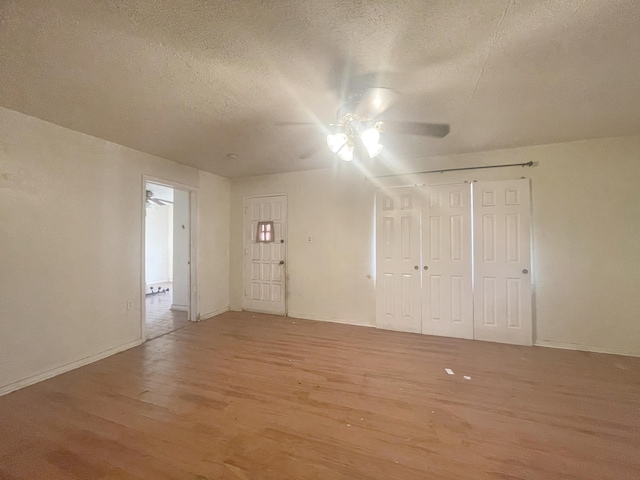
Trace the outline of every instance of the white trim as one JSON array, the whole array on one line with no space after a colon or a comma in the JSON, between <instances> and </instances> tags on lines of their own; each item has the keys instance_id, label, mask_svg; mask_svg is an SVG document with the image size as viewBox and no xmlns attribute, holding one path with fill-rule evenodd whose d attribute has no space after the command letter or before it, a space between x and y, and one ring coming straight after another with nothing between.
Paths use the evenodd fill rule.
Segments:
<instances>
[{"instance_id":1,"label":"white trim","mask_svg":"<svg viewBox=\"0 0 640 480\"><path fill-rule=\"evenodd\" d=\"M198 259L197 255L198 223L198 202L197 189L191 189L189 194L190 216L190 250L189 255L190 277L189 283L190 293L190 299L188 313L188 319L191 321L199 321L198 296L198 279L197 275Z\"/></svg>"},{"instance_id":2,"label":"white trim","mask_svg":"<svg viewBox=\"0 0 640 480\"><path fill-rule=\"evenodd\" d=\"M640 353L633 353L597 346L579 344L541 340L535 340L534 346L569 350L590 352L613 355L619 355L635 357L640 357Z\"/></svg>"},{"instance_id":3,"label":"white trim","mask_svg":"<svg viewBox=\"0 0 640 480\"><path fill-rule=\"evenodd\" d=\"M147 175L143 173L143 184L148 182L166 186L182 190L189 191L197 191L198 187L194 185L188 185L173 181Z\"/></svg>"},{"instance_id":4,"label":"white trim","mask_svg":"<svg viewBox=\"0 0 640 480\"><path fill-rule=\"evenodd\" d=\"M306 320L319 321L333 323L349 325L356 326L377 328L375 324L357 322L352 320L340 319L330 319L323 317L313 315L298 313L289 313L288 316L293 319L297 318L299 319Z\"/></svg>"},{"instance_id":5,"label":"white trim","mask_svg":"<svg viewBox=\"0 0 640 480\"><path fill-rule=\"evenodd\" d=\"M69 371L89 364L123 351L141 345L143 342L142 338L107 350L58 367L54 368L24 379L0 387L0 396L4 395L16 390L26 387Z\"/></svg>"},{"instance_id":6,"label":"white trim","mask_svg":"<svg viewBox=\"0 0 640 480\"><path fill-rule=\"evenodd\" d=\"M253 313L257 313L267 315L272 315L277 316L286 317L289 315L286 313L277 313L266 311L255 309L251 309L243 308L239 311L243 311Z\"/></svg>"},{"instance_id":7,"label":"white trim","mask_svg":"<svg viewBox=\"0 0 640 480\"><path fill-rule=\"evenodd\" d=\"M170 306L170 310L175 311L179 311L188 312L189 310L189 306L187 305L179 305L173 304Z\"/></svg>"},{"instance_id":8,"label":"white trim","mask_svg":"<svg viewBox=\"0 0 640 480\"><path fill-rule=\"evenodd\" d=\"M203 316L201 316L200 321L206 320L214 317L227 312L231 309L229 307L225 307L223 308L209 313Z\"/></svg>"},{"instance_id":9,"label":"white trim","mask_svg":"<svg viewBox=\"0 0 640 480\"><path fill-rule=\"evenodd\" d=\"M258 198L272 197L283 196L287 196L287 193L272 193L268 194L248 195L243 195L243 205L246 206L246 201L247 199Z\"/></svg>"}]
</instances>

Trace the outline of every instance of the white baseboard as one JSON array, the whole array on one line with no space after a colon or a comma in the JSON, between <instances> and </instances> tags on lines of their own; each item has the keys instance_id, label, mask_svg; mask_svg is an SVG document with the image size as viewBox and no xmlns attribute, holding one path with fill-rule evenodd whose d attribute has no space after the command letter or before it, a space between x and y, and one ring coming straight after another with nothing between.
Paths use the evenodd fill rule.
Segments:
<instances>
[{"instance_id":1,"label":"white baseboard","mask_svg":"<svg viewBox=\"0 0 640 480\"><path fill-rule=\"evenodd\" d=\"M636 357L640 357L640 353L634 353L611 349L604 347L570 343L541 340L536 340L533 345L537 346L561 349L582 351L615 355L631 356Z\"/></svg>"},{"instance_id":2,"label":"white baseboard","mask_svg":"<svg viewBox=\"0 0 640 480\"><path fill-rule=\"evenodd\" d=\"M175 311L181 311L188 312L189 310L189 309L188 305L180 305L172 304L170 308L170 310Z\"/></svg>"},{"instance_id":3,"label":"white baseboard","mask_svg":"<svg viewBox=\"0 0 640 480\"><path fill-rule=\"evenodd\" d=\"M7 394L11 392L45 380L74 369L78 368L139 345L143 343L141 339L124 344L84 358L43 372L19 381L8 384L0 387L0 396Z\"/></svg>"},{"instance_id":4,"label":"white baseboard","mask_svg":"<svg viewBox=\"0 0 640 480\"><path fill-rule=\"evenodd\" d=\"M226 312L230 310L230 308L229 307L225 307L223 308L215 311L204 315L201 315L199 320L201 321L206 320Z\"/></svg>"},{"instance_id":5,"label":"white baseboard","mask_svg":"<svg viewBox=\"0 0 640 480\"><path fill-rule=\"evenodd\" d=\"M334 323L350 325L367 327L371 327L376 328L375 324L364 323L351 320L339 319L328 319L324 317L300 313L288 312L287 316L302 319L327 322Z\"/></svg>"}]
</instances>

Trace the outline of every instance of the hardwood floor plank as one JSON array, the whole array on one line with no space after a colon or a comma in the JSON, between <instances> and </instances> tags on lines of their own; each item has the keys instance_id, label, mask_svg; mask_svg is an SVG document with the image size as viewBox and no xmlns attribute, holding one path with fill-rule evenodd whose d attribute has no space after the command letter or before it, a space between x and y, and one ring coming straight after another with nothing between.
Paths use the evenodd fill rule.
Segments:
<instances>
[{"instance_id":1,"label":"hardwood floor plank","mask_svg":"<svg viewBox=\"0 0 640 480\"><path fill-rule=\"evenodd\" d=\"M170 480L347 479L628 479L640 479L640 359L635 358L439 338L242 312L229 312L208 321L192 324L135 348L0 398L0 479Z\"/></svg>"}]
</instances>

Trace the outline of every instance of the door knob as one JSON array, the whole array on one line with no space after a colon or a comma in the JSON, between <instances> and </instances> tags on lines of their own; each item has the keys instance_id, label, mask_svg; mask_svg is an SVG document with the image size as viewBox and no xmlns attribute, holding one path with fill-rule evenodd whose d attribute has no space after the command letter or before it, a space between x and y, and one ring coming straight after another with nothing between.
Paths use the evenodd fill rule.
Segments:
<instances>
[{"instance_id":1,"label":"door knob","mask_svg":"<svg viewBox=\"0 0 640 480\"><path fill-rule=\"evenodd\" d=\"M281 265L284 265L285 262L282 260L278 263Z\"/></svg>"},{"instance_id":2,"label":"door knob","mask_svg":"<svg viewBox=\"0 0 640 480\"><path fill-rule=\"evenodd\" d=\"M528 274L528 269L523 269L522 272L524 274Z\"/></svg>"},{"instance_id":3,"label":"door knob","mask_svg":"<svg viewBox=\"0 0 640 480\"><path fill-rule=\"evenodd\" d=\"M425 271L428 270L429 267L425 265L424 268Z\"/></svg>"},{"instance_id":4,"label":"door knob","mask_svg":"<svg viewBox=\"0 0 640 480\"><path fill-rule=\"evenodd\" d=\"M414 269L417 270L419 269L419 266L416 265L415 267L414 265Z\"/></svg>"}]
</instances>

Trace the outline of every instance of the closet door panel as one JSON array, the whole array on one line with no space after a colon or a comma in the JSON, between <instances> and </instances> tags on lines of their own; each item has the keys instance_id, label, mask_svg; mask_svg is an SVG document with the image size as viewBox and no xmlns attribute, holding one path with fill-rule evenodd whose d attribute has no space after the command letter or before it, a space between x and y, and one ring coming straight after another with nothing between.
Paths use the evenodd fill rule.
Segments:
<instances>
[{"instance_id":1,"label":"closet door panel","mask_svg":"<svg viewBox=\"0 0 640 480\"><path fill-rule=\"evenodd\" d=\"M422 333L426 334L473 339L472 249L471 206L470 184L422 186L422 239L422 272L423 276L422 289Z\"/></svg>"},{"instance_id":2,"label":"closet door panel","mask_svg":"<svg viewBox=\"0 0 640 480\"><path fill-rule=\"evenodd\" d=\"M420 252L420 198L417 190L413 187L379 190L376 201L376 278L376 321L378 328L420 333L421 329Z\"/></svg>"},{"instance_id":3,"label":"closet door panel","mask_svg":"<svg viewBox=\"0 0 640 480\"><path fill-rule=\"evenodd\" d=\"M490 182L477 182L473 184L474 212L474 338L481 340L524 345L532 345L531 253L530 181L526 179Z\"/></svg>"}]
</instances>

